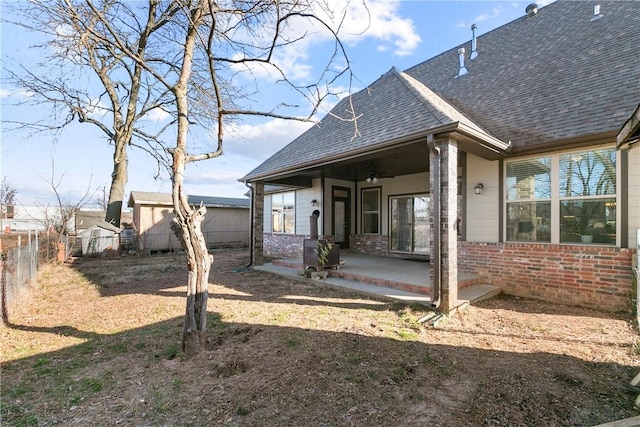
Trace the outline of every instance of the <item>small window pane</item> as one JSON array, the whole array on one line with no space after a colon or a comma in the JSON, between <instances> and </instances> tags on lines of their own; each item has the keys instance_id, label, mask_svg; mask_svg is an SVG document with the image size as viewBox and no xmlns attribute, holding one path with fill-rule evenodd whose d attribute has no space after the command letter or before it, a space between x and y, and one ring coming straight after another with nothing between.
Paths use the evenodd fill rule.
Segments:
<instances>
[{"instance_id":1,"label":"small window pane","mask_svg":"<svg viewBox=\"0 0 640 427\"><path fill-rule=\"evenodd\" d=\"M589 151L560 155L560 197L572 197L606 195L612 195L616 193L616 152L612 149Z\"/></svg>"},{"instance_id":2,"label":"small window pane","mask_svg":"<svg viewBox=\"0 0 640 427\"><path fill-rule=\"evenodd\" d=\"M363 213L363 234L379 234L379 213Z\"/></svg>"},{"instance_id":3,"label":"small window pane","mask_svg":"<svg viewBox=\"0 0 640 427\"><path fill-rule=\"evenodd\" d=\"M514 241L551 242L551 202L543 201L545 202L527 202L509 203L507 206L507 240Z\"/></svg>"},{"instance_id":4,"label":"small window pane","mask_svg":"<svg viewBox=\"0 0 640 427\"><path fill-rule=\"evenodd\" d=\"M561 202L560 207L561 216L560 221L561 242L566 243L577 242L584 243L615 244L616 240L616 203L614 198L609 199L589 200L566 200Z\"/></svg>"},{"instance_id":5,"label":"small window pane","mask_svg":"<svg viewBox=\"0 0 640 427\"><path fill-rule=\"evenodd\" d=\"M286 193L272 194L272 231L275 233L284 233L293 234L295 231L295 192L288 192Z\"/></svg>"},{"instance_id":6,"label":"small window pane","mask_svg":"<svg viewBox=\"0 0 640 427\"><path fill-rule=\"evenodd\" d=\"M363 190L362 195L363 199L362 204L363 202L363 211L378 211L379 207L379 193L378 188L374 190Z\"/></svg>"},{"instance_id":7,"label":"small window pane","mask_svg":"<svg viewBox=\"0 0 640 427\"><path fill-rule=\"evenodd\" d=\"M542 199L547 199L551 197L551 173L550 175L551 164L549 156L542 158L511 162L507 163L507 200Z\"/></svg>"}]
</instances>

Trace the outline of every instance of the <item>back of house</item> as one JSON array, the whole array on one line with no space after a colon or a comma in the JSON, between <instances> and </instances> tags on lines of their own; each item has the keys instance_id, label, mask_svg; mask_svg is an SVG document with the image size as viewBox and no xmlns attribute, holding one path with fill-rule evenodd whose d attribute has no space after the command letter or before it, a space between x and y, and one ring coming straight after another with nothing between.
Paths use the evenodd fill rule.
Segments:
<instances>
[{"instance_id":1,"label":"back of house","mask_svg":"<svg viewBox=\"0 0 640 427\"><path fill-rule=\"evenodd\" d=\"M635 1L558 1L542 8L528 7L520 18L478 37L470 30L470 40L406 70L392 69L366 88L339 103L330 114L241 179L253 187L253 260L258 265L264 257L301 256L304 238L309 237L311 212L320 210L318 233L346 250L390 257L430 259L453 288L458 271L482 276L508 293L551 301L616 310L627 309L632 291L632 258L638 244L636 230L640 228L640 151L635 144L616 145L616 136L637 107L640 99L640 9ZM359 118L357 135L353 123L338 118L350 102Z\"/></svg>"}]
</instances>

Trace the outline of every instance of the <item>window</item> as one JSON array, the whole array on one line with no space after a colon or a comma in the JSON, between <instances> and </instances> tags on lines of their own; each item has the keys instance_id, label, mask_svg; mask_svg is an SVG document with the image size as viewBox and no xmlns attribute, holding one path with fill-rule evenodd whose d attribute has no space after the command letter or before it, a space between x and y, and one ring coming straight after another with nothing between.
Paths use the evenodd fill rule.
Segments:
<instances>
[{"instance_id":1,"label":"window","mask_svg":"<svg viewBox=\"0 0 640 427\"><path fill-rule=\"evenodd\" d=\"M362 189L362 234L380 234L380 188L374 188L372 189Z\"/></svg>"},{"instance_id":2,"label":"window","mask_svg":"<svg viewBox=\"0 0 640 427\"><path fill-rule=\"evenodd\" d=\"M525 241L571 243L616 244L616 149L599 149L599 150L575 152L510 162L506 163L506 240L511 241Z\"/></svg>"},{"instance_id":3,"label":"window","mask_svg":"<svg viewBox=\"0 0 640 427\"><path fill-rule=\"evenodd\" d=\"M272 231L275 233L295 234L295 192L287 192L285 193L272 194Z\"/></svg>"},{"instance_id":4,"label":"window","mask_svg":"<svg viewBox=\"0 0 640 427\"><path fill-rule=\"evenodd\" d=\"M573 242L615 244L616 240L616 152L612 149L607 150L589 151L561 155L559 159L560 179L560 242Z\"/></svg>"},{"instance_id":5,"label":"window","mask_svg":"<svg viewBox=\"0 0 640 427\"><path fill-rule=\"evenodd\" d=\"M515 241L551 242L551 162L549 157L543 157L523 161L509 162L506 167L507 173L506 184L507 206L507 240Z\"/></svg>"}]
</instances>

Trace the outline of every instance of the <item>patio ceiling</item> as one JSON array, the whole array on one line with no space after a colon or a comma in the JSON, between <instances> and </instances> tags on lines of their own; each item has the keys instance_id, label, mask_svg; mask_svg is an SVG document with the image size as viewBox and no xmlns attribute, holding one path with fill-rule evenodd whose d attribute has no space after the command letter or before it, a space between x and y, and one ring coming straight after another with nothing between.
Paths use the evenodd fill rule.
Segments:
<instances>
[{"instance_id":1,"label":"patio ceiling","mask_svg":"<svg viewBox=\"0 0 640 427\"><path fill-rule=\"evenodd\" d=\"M380 178L390 177L425 172L429 171L429 153L426 141L421 141L380 151L372 152L303 169L287 172L263 181L267 184L306 187L310 187L312 179L320 177L350 181L361 181L367 178L370 171L374 168L378 173Z\"/></svg>"}]
</instances>

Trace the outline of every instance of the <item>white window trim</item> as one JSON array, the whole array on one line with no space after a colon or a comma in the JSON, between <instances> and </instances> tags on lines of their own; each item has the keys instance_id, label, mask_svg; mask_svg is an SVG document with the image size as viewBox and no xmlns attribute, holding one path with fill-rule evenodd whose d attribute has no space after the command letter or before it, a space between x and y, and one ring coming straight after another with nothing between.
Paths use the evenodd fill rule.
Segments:
<instances>
[{"instance_id":1,"label":"white window trim","mask_svg":"<svg viewBox=\"0 0 640 427\"><path fill-rule=\"evenodd\" d=\"M285 191L287 192L271 193L271 216L270 214L271 221L271 230L272 234L287 235L296 235L296 213L297 195L295 191ZM284 209L284 195L288 193L292 193L294 201L293 210L292 217L293 215L293 228L292 232L285 231L284 222L284 212L282 212L283 223L282 226L283 231L275 231L276 228L274 222L273 205L274 207L273 198L275 196L281 196L282 200L283 211Z\"/></svg>"},{"instance_id":2,"label":"white window trim","mask_svg":"<svg viewBox=\"0 0 640 427\"><path fill-rule=\"evenodd\" d=\"M547 244L576 245L580 245L581 243L560 242L560 156L567 154L588 151L593 151L605 149L616 149L615 144L603 144L591 146L583 147L577 149L560 151L549 153L539 153L535 155L525 156L505 160L501 185L505 188L502 204L503 220L501 225L506 243L524 243ZM508 196L506 187L507 175L507 163L539 158L542 157L550 157L551 161L551 177L551 242L526 242L515 240L506 240L507 232L507 198ZM620 185L622 177L621 164L621 154L619 150L616 150L616 191L615 198L617 206L621 206ZM616 209L616 240L615 247L620 247L621 243L621 227L622 209ZM612 246L610 245L594 245L597 246Z\"/></svg>"},{"instance_id":3,"label":"white window trim","mask_svg":"<svg viewBox=\"0 0 640 427\"><path fill-rule=\"evenodd\" d=\"M381 224L382 210L382 204L381 193L382 195L381 187L371 187L369 188L363 188L361 191L361 206L364 206L364 191L377 191L378 201L378 207L377 211L366 211L362 208L361 215L361 227L365 226L364 225L364 213L377 213L378 217L378 227L377 225L378 233L367 233L362 230L362 235L381 235L381 231L382 222Z\"/></svg>"}]
</instances>

